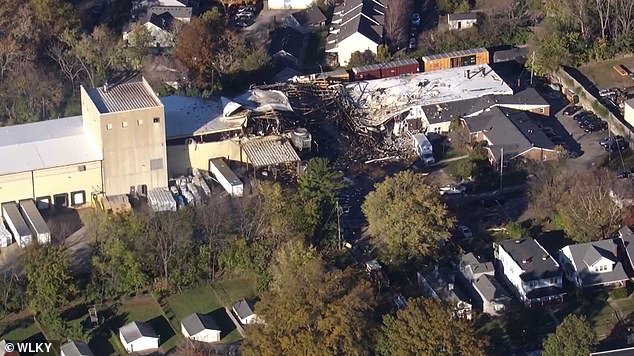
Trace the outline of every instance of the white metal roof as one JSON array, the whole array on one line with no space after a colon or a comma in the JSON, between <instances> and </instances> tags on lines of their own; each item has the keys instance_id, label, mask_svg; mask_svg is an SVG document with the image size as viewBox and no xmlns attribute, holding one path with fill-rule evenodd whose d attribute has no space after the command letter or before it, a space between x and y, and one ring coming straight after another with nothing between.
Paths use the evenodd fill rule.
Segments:
<instances>
[{"instance_id":1,"label":"white metal roof","mask_svg":"<svg viewBox=\"0 0 634 356\"><path fill-rule=\"evenodd\" d=\"M167 139L179 138L238 129L244 125L246 120L246 115L240 112L236 112L237 108L232 111L232 115L228 116L223 116L223 106L220 100L216 99L204 99L195 97L179 96L169 96L161 98L165 110L166 130Z\"/></svg>"},{"instance_id":2,"label":"white metal roof","mask_svg":"<svg viewBox=\"0 0 634 356\"><path fill-rule=\"evenodd\" d=\"M30 171L102 160L102 153L90 136L83 128L81 116L70 117L14 126L0 127L0 175Z\"/></svg>"},{"instance_id":3,"label":"white metal roof","mask_svg":"<svg viewBox=\"0 0 634 356\"><path fill-rule=\"evenodd\" d=\"M101 114L149 108L161 106L161 102L156 97L151 88L143 81L137 81L118 84L105 86L89 89L87 93Z\"/></svg>"},{"instance_id":4,"label":"white metal roof","mask_svg":"<svg viewBox=\"0 0 634 356\"><path fill-rule=\"evenodd\" d=\"M380 125L400 113L406 112L411 108L417 106L425 106L475 98L491 94L506 95L512 95L513 91L487 64L421 73L405 76L355 82L347 86L348 92L363 114L359 119L363 124L373 126Z\"/></svg>"}]
</instances>

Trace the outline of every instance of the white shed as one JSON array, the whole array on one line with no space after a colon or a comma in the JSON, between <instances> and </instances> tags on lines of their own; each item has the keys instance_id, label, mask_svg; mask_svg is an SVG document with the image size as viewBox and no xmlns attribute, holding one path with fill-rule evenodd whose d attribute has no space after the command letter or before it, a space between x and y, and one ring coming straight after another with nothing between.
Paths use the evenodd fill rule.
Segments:
<instances>
[{"instance_id":1,"label":"white shed","mask_svg":"<svg viewBox=\"0 0 634 356\"><path fill-rule=\"evenodd\" d=\"M195 313L188 316L181 321L181 331L184 336L189 339L201 342L210 343L220 341L221 335L221 331L215 320L211 316Z\"/></svg>"},{"instance_id":2,"label":"white shed","mask_svg":"<svg viewBox=\"0 0 634 356\"><path fill-rule=\"evenodd\" d=\"M61 346L60 349L61 356L95 356L90 349L87 344L81 341L71 341Z\"/></svg>"},{"instance_id":3,"label":"white shed","mask_svg":"<svg viewBox=\"0 0 634 356\"><path fill-rule=\"evenodd\" d=\"M239 319L241 324L245 325L257 322L257 316L254 311L254 305L252 302L242 299L235 303L233 307L233 312L237 315Z\"/></svg>"},{"instance_id":4,"label":"white shed","mask_svg":"<svg viewBox=\"0 0 634 356\"><path fill-rule=\"evenodd\" d=\"M159 349L159 338L157 334L154 330L148 323L134 321L118 329L121 342L128 353L139 352L154 350Z\"/></svg>"}]
</instances>

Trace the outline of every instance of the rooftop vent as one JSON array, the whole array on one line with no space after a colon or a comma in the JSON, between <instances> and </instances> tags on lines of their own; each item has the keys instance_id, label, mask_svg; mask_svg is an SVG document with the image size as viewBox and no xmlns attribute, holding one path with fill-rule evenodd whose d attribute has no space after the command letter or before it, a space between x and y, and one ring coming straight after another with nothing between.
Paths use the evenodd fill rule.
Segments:
<instances>
[{"instance_id":1,"label":"rooftop vent","mask_svg":"<svg viewBox=\"0 0 634 356\"><path fill-rule=\"evenodd\" d=\"M545 254L543 255L542 256L542 260L545 261L548 259L549 255Z\"/></svg>"},{"instance_id":2,"label":"rooftop vent","mask_svg":"<svg viewBox=\"0 0 634 356\"><path fill-rule=\"evenodd\" d=\"M528 258L522 260L523 265L524 264L531 263L532 261L532 257L528 257Z\"/></svg>"}]
</instances>

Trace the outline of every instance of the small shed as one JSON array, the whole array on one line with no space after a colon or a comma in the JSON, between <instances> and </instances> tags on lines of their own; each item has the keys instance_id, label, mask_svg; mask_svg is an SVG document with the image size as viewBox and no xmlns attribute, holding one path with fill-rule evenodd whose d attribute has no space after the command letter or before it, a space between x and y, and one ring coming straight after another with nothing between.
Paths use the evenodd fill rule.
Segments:
<instances>
[{"instance_id":1,"label":"small shed","mask_svg":"<svg viewBox=\"0 0 634 356\"><path fill-rule=\"evenodd\" d=\"M245 325L257 322L257 316L254 311L254 303L245 299L242 299L235 303L233 307L233 311L238 317L241 323L241 324Z\"/></svg>"},{"instance_id":2,"label":"small shed","mask_svg":"<svg viewBox=\"0 0 634 356\"><path fill-rule=\"evenodd\" d=\"M82 341L71 341L62 345L60 348L60 352L61 356L94 356L93 352L90 349L86 343Z\"/></svg>"},{"instance_id":3,"label":"small shed","mask_svg":"<svg viewBox=\"0 0 634 356\"><path fill-rule=\"evenodd\" d=\"M181 321L181 331L184 336L189 339L201 342L209 343L221 341L221 330L215 320L211 316L195 313L188 316Z\"/></svg>"},{"instance_id":4,"label":"small shed","mask_svg":"<svg viewBox=\"0 0 634 356\"><path fill-rule=\"evenodd\" d=\"M449 14L447 17L448 23L450 30L458 30L472 28L477 24L478 20L478 12L466 12L464 13L459 13Z\"/></svg>"},{"instance_id":5,"label":"small shed","mask_svg":"<svg viewBox=\"0 0 634 356\"><path fill-rule=\"evenodd\" d=\"M128 353L149 351L159 349L159 337L149 323L134 321L128 324L127 324L119 329L119 337L125 349Z\"/></svg>"}]
</instances>

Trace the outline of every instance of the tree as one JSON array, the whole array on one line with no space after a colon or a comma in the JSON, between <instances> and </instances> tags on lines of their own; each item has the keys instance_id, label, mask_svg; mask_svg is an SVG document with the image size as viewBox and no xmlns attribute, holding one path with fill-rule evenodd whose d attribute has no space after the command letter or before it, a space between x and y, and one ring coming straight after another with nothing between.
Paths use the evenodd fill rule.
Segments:
<instances>
[{"instance_id":1,"label":"tree","mask_svg":"<svg viewBox=\"0 0 634 356\"><path fill-rule=\"evenodd\" d=\"M156 276L163 278L166 282L170 280L172 267L179 266L186 262L193 262L175 258L180 250L185 250L191 247L191 241L192 231L187 210L181 210L176 213L167 212L165 213L158 213L150 217L146 223L146 229L147 239L142 246L138 246L139 251L148 251L153 270ZM148 256L147 252L142 254Z\"/></svg>"},{"instance_id":2,"label":"tree","mask_svg":"<svg viewBox=\"0 0 634 356\"><path fill-rule=\"evenodd\" d=\"M109 297L113 297L138 291L147 285L147 279L141 268L133 251L126 246L123 240L117 236L113 236L100 242L98 246L97 253L92 259L92 265L95 276L100 282L102 290L102 295Z\"/></svg>"},{"instance_id":3,"label":"tree","mask_svg":"<svg viewBox=\"0 0 634 356\"><path fill-rule=\"evenodd\" d=\"M219 257L223 248L228 244L228 236L230 232L230 217L226 208L220 204L223 204L215 200L210 200L207 204L196 207L196 221L197 227L202 238L206 244L207 252L207 264L209 268L207 272L207 277L211 280L215 279L219 263Z\"/></svg>"},{"instance_id":4,"label":"tree","mask_svg":"<svg viewBox=\"0 0 634 356\"><path fill-rule=\"evenodd\" d=\"M565 159L551 162L530 162L528 168L529 175L528 186L528 194L530 203L533 211L541 218L547 218L557 214L557 204L559 200L569 188L573 180L572 178L573 172L565 167Z\"/></svg>"},{"instance_id":5,"label":"tree","mask_svg":"<svg viewBox=\"0 0 634 356\"><path fill-rule=\"evenodd\" d=\"M357 51L352 53L350 58L348 62L348 67L351 68L361 66L368 65L376 63L376 56L371 50L367 50L363 52Z\"/></svg>"},{"instance_id":6,"label":"tree","mask_svg":"<svg viewBox=\"0 0 634 356\"><path fill-rule=\"evenodd\" d=\"M278 257L274 274L280 274L275 280L286 279L281 283L274 283L273 288L262 296L261 301L256 304L256 312L267 323L250 325L246 328L247 336L241 348L241 354L246 356L291 355L369 355L373 330L372 318L375 302L374 294L367 282L359 280L352 270L327 272L323 261L309 252L302 252L301 244L291 244L279 252L285 257Z\"/></svg>"},{"instance_id":7,"label":"tree","mask_svg":"<svg viewBox=\"0 0 634 356\"><path fill-rule=\"evenodd\" d=\"M450 235L448 231L453 225L453 220L450 216L436 189L425 183L422 175L408 171L404 171L397 174L376 185L374 191L370 192L362 206L363 211L368 221L372 244L376 246L380 257L386 262L392 264L400 264L417 260L422 257L433 255L441 242L447 240Z\"/></svg>"},{"instance_id":8,"label":"tree","mask_svg":"<svg viewBox=\"0 0 634 356\"><path fill-rule=\"evenodd\" d=\"M596 336L591 326L583 315L569 314L557 328L555 332L549 335L544 342L543 347L543 356L565 356L588 355L592 350Z\"/></svg>"},{"instance_id":9,"label":"tree","mask_svg":"<svg viewBox=\"0 0 634 356\"><path fill-rule=\"evenodd\" d=\"M405 308L397 311L396 316L388 315L384 317L380 336L376 348L377 354L385 356L398 355L461 355L484 356L486 344L481 338L476 336L471 322L456 317L452 309L445 303L432 299L415 298L409 300Z\"/></svg>"},{"instance_id":10,"label":"tree","mask_svg":"<svg viewBox=\"0 0 634 356\"><path fill-rule=\"evenodd\" d=\"M449 140L451 144L452 148L458 151L464 151L467 149L471 139L470 134L468 130L462 123L460 119L453 119L450 124L450 131L448 135Z\"/></svg>"},{"instance_id":11,"label":"tree","mask_svg":"<svg viewBox=\"0 0 634 356\"><path fill-rule=\"evenodd\" d=\"M27 289L28 303L32 311L39 314L46 315L56 315L64 304L69 301L72 296L77 290L76 284L71 272L71 266L70 261L65 251L60 246L42 245L35 245L28 248L24 261L24 266L27 282Z\"/></svg>"},{"instance_id":12,"label":"tree","mask_svg":"<svg viewBox=\"0 0 634 356\"><path fill-rule=\"evenodd\" d=\"M411 14L413 5L411 0L392 0L386 3L385 16L385 25L386 39L393 49L397 50L403 48L407 45L409 24Z\"/></svg>"}]
</instances>

